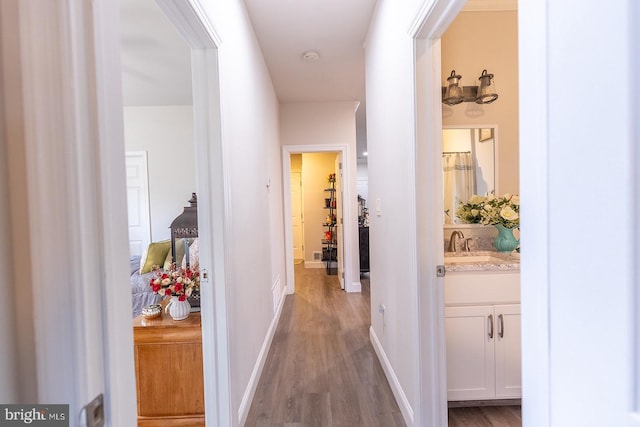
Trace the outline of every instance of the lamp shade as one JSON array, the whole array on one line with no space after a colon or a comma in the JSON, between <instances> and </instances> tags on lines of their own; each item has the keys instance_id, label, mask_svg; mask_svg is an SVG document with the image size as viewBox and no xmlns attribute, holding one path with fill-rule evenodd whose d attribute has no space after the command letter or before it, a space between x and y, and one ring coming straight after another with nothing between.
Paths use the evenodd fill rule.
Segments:
<instances>
[{"instance_id":1,"label":"lamp shade","mask_svg":"<svg viewBox=\"0 0 640 427\"><path fill-rule=\"evenodd\" d=\"M464 101L463 94L463 88L459 84L461 77L460 75L456 75L455 70L452 70L450 77L447 78L448 85L447 86L444 97L443 102L448 105L455 105L460 103Z\"/></svg>"},{"instance_id":2,"label":"lamp shade","mask_svg":"<svg viewBox=\"0 0 640 427\"><path fill-rule=\"evenodd\" d=\"M480 84L478 88L477 95L475 102L479 104L487 104L491 103L497 99L498 97L497 91L493 79L494 75L488 73L485 68L479 78Z\"/></svg>"}]
</instances>

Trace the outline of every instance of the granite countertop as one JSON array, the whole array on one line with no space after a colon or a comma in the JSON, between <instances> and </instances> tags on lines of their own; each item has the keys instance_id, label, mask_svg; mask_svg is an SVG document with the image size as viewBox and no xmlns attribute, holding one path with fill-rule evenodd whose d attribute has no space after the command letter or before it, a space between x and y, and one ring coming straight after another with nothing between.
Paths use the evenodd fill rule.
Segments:
<instances>
[{"instance_id":1,"label":"granite countertop","mask_svg":"<svg viewBox=\"0 0 640 427\"><path fill-rule=\"evenodd\" d=\"M445 252L444 256L445 268L446 272L479 271L520 271L520 254L514 251L510 253L490 251L480 251L464 252L460 251L455 253ZM465 258L469 259L466 262Z\"/></svg>"}]
</instances>

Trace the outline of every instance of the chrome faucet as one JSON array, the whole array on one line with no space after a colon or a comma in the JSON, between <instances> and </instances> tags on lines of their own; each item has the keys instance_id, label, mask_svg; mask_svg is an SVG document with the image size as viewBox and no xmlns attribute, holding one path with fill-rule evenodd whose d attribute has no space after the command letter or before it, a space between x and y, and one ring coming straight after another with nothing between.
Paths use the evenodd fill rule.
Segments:
<instances>
[{"instance_id":1,"label":"chrome faucet","mask_svg":"<svg viewBox=\"0 0 640 427\"><path fill-rule=\"evenodd\" d=\"M454 230L451 235L448 248L448 252L456 252L456 237L461 238L459 239L464 239L464 234L459 230Z\"/></svg>"}]
</instances>

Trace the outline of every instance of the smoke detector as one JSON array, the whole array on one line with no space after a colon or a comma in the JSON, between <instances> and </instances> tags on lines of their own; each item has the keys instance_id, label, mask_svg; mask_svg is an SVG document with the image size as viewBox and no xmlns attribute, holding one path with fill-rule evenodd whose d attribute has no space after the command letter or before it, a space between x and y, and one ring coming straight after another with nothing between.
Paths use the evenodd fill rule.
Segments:
<instances>
[{"instance_id":1,"label":"smoke detector","mask_svg":"<svg viewBox=\"0 0 640 427\"><path fill-rule=\"evenodd\" d=\"M302 56L305 61L308 62L316 62L319 60L319 56L318 52L314 51L305 51Z\"/></svg>"}]
</instances>

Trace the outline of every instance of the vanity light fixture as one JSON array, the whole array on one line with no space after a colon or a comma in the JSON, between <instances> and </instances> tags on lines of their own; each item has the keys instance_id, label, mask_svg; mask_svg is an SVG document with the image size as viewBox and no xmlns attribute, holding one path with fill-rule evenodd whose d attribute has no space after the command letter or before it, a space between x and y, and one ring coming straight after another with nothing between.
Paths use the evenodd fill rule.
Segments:
<instances>
[{"instance_id":1,"label":"vanity light fixture","mask_svg":"<svg viewBox=\"0 0 640 427\"><path fill-rule=\"evenodd\" d=\"M460 103L464 101L463 92L463 87L459 86L459 84L461 77L460 75L456 75L455 70L452 70L450 77L447 78L448 86L445 88L443 88L443 102L448 105L455 105Z\"/></svg>"},{"instance_id":2,"label":"vanity light fixture","mask_svg":"<svg viewBox=\"0 0 640 427\"><path fill-rule=\"evenodd\" d=\"M492 80L494 76L493 74L488 74L486 68L479 77L480 83L475 101L475 102L479 104L488 104L493 102L498 98L498 94L496 93L495 84Z\"/></svg>"},{"instance_id":3,"label":"vanity light fixture","mask_svg":"<svg viewBox=\"0 0 640 427\"><path fill-rule=\"evenodd\" d=\"M452 70L450 77L447 78L448 86L442 88L442 103L449 105L455 105L464 102L474 102L480 104L489 104L496 100L498 96L493 79L495 75L489 74L485 68L479 78L480 82L480 86L460 86L460 81L462 77L460 75L456 75L455 70Z\"/></svg>"}]
</instances>

